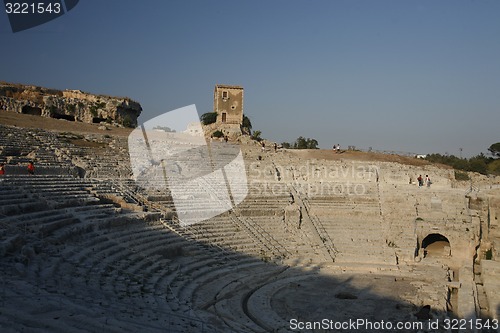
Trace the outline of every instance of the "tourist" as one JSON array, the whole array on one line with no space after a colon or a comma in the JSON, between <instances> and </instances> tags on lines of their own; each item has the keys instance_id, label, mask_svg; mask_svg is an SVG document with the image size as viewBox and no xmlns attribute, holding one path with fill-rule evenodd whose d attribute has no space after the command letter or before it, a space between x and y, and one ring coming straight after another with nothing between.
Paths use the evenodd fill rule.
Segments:
<instances>
[{"instance_id":1,"label":"tourist","mask_svg":"<svg viewBox=\"0 0 500 333\"><path fill-rule=\"evenodd\" d=\"M340 154L340 144L337 144L336 149L338 154L339 152Z\"/></svg>"},{"instance_id":2,"label":"tourist","mask_svg":"<svg viewBox=\"0 0 500 333\"><path fill-rule=\"evenodd\" d=\"M228 136L226 134L224 137L224 140L227 144L228 140Z\"/></svg>"},{"instance_id":3,"label":"tourist","mask_svg":"<svg viewBox=\"0 0 500 333\"><path fill-rule=\"evenodd\" d=\"M336 150L336 145L334 144L332 150L333 148L334 153Z\"/></svg>"},{"instance_id":4,"label":"tourist","mask_svg":"<svg viewBox=\"0 0 500 333\"><path fill-rule=\"evenodd\" d=\"M277 143L274 143L274 151L277 152Z\"/></svg>"},{"instance_id":5,"label":"tourist","mask_svg":"<svg viewBox=\"0 0 500 333\"><path fill-rule=\"evenodd\" d=\"M33 162L29 162L27 169L28 169L28 173L29 175L33 175L35 171L35 168Z\"/></svg>"},{"instance_id":6,"label":"tourist","mask_svg":"<svg viewBox=\"0 0 500 333\"><path fill-rule=\"evenodd\" d=\"M4 163L0 163L0 176L3 175L5 175Z\"/></svg>"},{"instance_id":7,"label":"tourist","mask_svg":"<svg viewBox=\"0 0 500 333\"><path fill-rule=\"evenodd\" d=\"M423 185L423 180L422 175L418 175L420 176L417 178L419 188L420 187L424 186Z\"/></svg>"},{"instance_id":8,"label":"tourist","mask_svg":"<svg viewBox=\"0 0 500 333\"><path fill-rule=\"evenodd\" d=\"M425 183L427 186L427 187L431 187L430 186L432 183L430 177L427 175L426 174Z\"/></svg>"},{"instance_id":9,"label":"tourist","mask_svg":"<svg viewBox=\"0 0 500 333\"><path fill-rule=\"evenodd\" d=\"M261 146L261 150L264 151L265 151L265 143L266 142L262 141Z\"/></svg>"}]
</instances>

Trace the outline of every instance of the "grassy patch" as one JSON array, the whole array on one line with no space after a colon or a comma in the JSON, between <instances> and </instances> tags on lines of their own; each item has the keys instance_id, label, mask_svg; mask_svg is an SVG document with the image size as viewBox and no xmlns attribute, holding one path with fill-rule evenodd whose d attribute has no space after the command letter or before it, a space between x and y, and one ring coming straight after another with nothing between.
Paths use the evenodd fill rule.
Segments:
<instances>
[{"instance_id":1,"label":"grassy patch","mask_svg":"<svg viewBox=\"0 0 500 333\"><path fill-rule=\"evenodd\" d=\"M465 181L470 180L470 179L469 175L465 172L457 171L455 169L455 180L461 181Z\"/></svg>"}]
</instances>

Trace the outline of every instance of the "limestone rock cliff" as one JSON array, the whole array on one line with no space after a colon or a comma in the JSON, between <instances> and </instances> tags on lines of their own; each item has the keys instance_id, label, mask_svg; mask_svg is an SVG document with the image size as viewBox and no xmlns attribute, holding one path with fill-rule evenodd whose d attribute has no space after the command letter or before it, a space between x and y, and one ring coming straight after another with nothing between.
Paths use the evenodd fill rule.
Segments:
<instances>
[{"instance_id":1,"label":"limestone rock cliff","mask_svg":"<svg viewBox=\"0 0 500 333\"><path fill-rule=\"evenodd\" d=\"M129 127L135 127L142 108L140 104L128 98L89 94L78 90L58 90L28 85L13 84L0 82L0 111L10 111L19 113L37 115L45 117L90 123L98 123L103 122L112 123Z\"/></svg>"}]
</instances>

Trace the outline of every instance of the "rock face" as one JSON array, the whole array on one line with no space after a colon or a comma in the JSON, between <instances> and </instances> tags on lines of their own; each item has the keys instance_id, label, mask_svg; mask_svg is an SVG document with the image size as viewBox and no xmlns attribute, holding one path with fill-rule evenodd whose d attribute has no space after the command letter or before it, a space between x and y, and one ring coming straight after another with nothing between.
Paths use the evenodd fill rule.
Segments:
<instances>
[{"instance_id":1,"label":"rock face","mask_svg":"<svg viewBox=\"0 0 500 333\"><path fill-rule=\"evenodd\" d=\"M34 86L4 83L0 83L0 111L3 110L26 114L37 115L45 117L90 123L99 123L103 122L112 123L129 127L135 127L137 124L137 119L143 109L140 104L128 98L104 96L105 95L95 95L83 92L79 90L57 90Z\"/></svg>"}]
</instances>

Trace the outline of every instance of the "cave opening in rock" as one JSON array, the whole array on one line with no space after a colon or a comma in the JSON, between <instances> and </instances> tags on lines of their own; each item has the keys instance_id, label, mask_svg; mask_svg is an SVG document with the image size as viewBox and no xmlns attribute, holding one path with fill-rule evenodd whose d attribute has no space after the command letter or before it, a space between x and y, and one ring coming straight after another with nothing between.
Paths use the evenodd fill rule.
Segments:
<instances>
[{"instance_id":1,"label":"cave opening in rock","mask_svg":"<svg viewBox=\"0 0 500 333\"><path fill-rule=\"evenodd\" d=\"M75 121L75 116L64 114L57 113L53 113L52 116L52 118L57 119L64 119L70 121Z\"/></svg>"},{"instance_id":2,"label":"cave opening in rock","mask_svg":"<svg viewBox=\"0 0 500 333\"><path fill-rule=\"evenodd\" d=\"M437 233L427 235L422 242L422 247L424 250L425 257L446 257L451 256L451 246L449 241L446 237L442 235Z\"/></svg>"},{"instance_id":3,"label":"cave opening in rock","mask_svg":"<svg viewBox=\"0 0 500 333\"><path fill-rule=\"evenodd\" d=\"M21 112L24 114L26 114L40 116L42 115L42 111L41 108L37 107L33 107L28 105L24 105L26 106L23 106Z\"/></svg>"},{"instance_id":4,"label":"cave opening in rock","mask_svg":"<svg viewBox=\"0 0 500 333\"><path fill-rule=\"evenodd\" d=\"M105 118L95 117L92 119L93 124L94 123L98 123L105 122L106 120Z\"/></svg>"}]
</instances>

